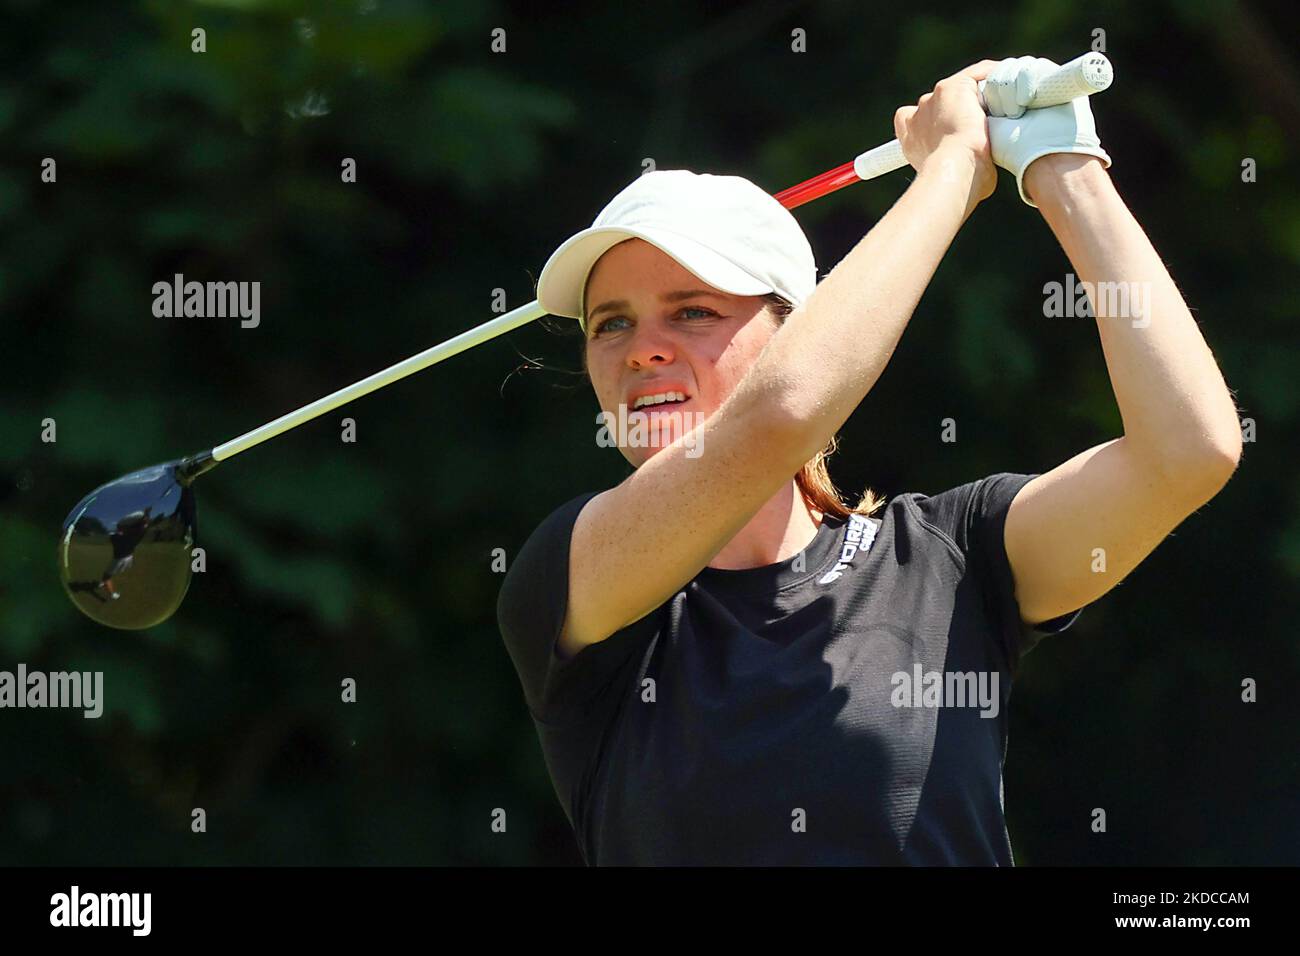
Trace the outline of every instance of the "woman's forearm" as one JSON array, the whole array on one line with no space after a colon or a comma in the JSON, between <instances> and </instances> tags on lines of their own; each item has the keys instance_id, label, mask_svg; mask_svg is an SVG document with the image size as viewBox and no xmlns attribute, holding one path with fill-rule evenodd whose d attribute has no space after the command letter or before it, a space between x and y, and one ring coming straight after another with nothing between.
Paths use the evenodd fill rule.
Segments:
<instances>
[{"instance_id":1,"label":"woman's forearm","mask_svg":"<svg viewBox=\"0 0 1300 956\"><path fill-rule=\"evenodd\" d=\"M739 405L751 404L759 417L775 415L794 426L788 433L798 446L793 457L801 463L811 458L833 437L879 378L923 293L962 223L979 201L974 194L974 163L969 154L955 150L932 156L905 193L838 265L818 284L809 299L786 319L731 397Z\"/></svg>"},{"instance_id":2,"label":"woman's forearm","mask_svg":"<svg viewBox=\"0 0 1300 956\"><path fill-rule=\"evenodd\" d=\"M1026 173L1026 186L1075 269L1078 279L1092 285L1092 304L1111 381L1123 421L1125 442L1173 478L1203 465L1212 470L1220 462L1234 467L1242 449L1238 411L1212 354L1164 264L1096 158L1060 153L1036 161Z\"/></svg>"}]
</instances>

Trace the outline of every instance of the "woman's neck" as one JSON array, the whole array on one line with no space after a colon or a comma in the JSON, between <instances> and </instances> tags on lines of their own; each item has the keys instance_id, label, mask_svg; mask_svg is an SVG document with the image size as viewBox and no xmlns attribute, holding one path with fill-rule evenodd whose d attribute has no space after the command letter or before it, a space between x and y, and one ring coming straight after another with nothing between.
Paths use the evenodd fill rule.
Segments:
<instances>
[{"instance_id":1,"label":"woman's neck","mask_svg":"<svg viewBox=\"0 0 1300 956\"><path fill-rule=\"evenodd\" d=\"M709 567L724 570L741 570L770 565L788 560L807 548L814 538L823 518L821 513L809 507L797 487L794 480L769 500L739 532L709 562Z\"/></svg>"}]
</instances>

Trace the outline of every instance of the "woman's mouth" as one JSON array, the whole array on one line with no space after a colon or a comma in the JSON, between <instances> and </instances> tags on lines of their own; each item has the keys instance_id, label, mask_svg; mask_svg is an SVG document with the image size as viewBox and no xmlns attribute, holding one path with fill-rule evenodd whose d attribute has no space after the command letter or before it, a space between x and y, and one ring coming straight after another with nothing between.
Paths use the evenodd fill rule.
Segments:
<instances>
[{"instance_id":1,"label":"woman's mouth","mask_svg":"<svg viewBox=\"0 0 1300 956\"><path fill-rule=\"evenodd\" d=\"M633 404L631 411L643 411L650 415L657 411L665 411L669 409L677 408L691 400L681 391L668 391L638 397Z\"/></svg>"}]
</instances>

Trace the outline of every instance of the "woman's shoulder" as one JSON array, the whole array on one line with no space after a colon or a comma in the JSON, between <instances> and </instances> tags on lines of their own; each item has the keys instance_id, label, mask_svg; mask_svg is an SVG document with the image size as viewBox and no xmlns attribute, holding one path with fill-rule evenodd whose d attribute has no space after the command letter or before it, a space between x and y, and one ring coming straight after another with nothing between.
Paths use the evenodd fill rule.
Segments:
<instances>
[{"instance_id":1,"label":"woman's shoulder","mask_svg":"<svg viewBox=\"0 0 1300 956\"><path fill-rule=\"evenodd\" d=\"M1022 487L1038 475L1030 473L1000 472L962 483L934 493L913 491L896 494L888 499L880 514L883 520L914 522L945 539L964 553L972 545L971 536L1004 519L1011 502Z\"/></svg>"},{"instance_id":2,"label":"woman's shoulder","mask_svg":"<svg viewBox=\"0 0 1300 956\"><path fill-rule=\"evenodd\" d=\"M571 531L581 510L591 500L602 492L597 490L583 492L555 507L540 521L535 525L528 539L552 537L558 532Z\"/></svg>"}]
</instances>

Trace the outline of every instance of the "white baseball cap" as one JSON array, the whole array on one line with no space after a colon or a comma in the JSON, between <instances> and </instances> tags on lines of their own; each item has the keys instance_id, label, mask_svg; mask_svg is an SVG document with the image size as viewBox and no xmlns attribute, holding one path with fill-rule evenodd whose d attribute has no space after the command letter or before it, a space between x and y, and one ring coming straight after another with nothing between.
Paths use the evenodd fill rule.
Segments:
<instances>
[{"instance_id":1,"label":"white baseball cap","mask_svg":"<svg viewBox=\"0 0 1300 956\"><path fill-rule=\"evenodd\" d=\"M615 245L632 237L651 243L710 286L739 296L776 293L797 306L810 296L817 283L816 264L810 244L793 215L772 196L744 177L695 173L683 170L658 170L641 175L608 203L590 227L571 236L550 257L538 278L537 301L550 314L583 320L583 299L587 280L598 259Z\"/></svg>"}]
</instances>

